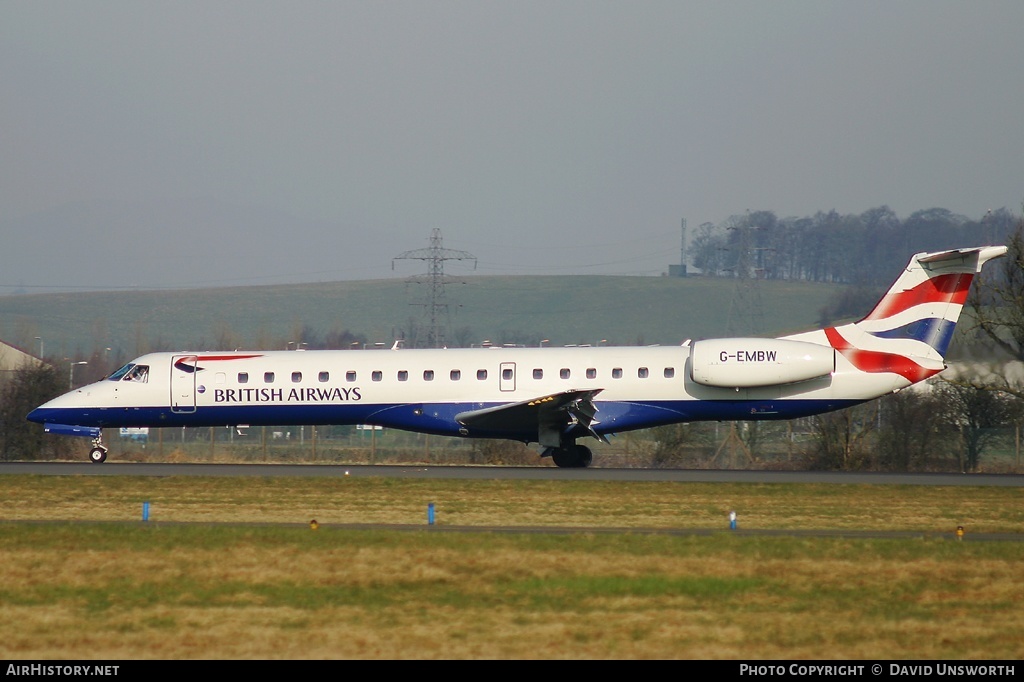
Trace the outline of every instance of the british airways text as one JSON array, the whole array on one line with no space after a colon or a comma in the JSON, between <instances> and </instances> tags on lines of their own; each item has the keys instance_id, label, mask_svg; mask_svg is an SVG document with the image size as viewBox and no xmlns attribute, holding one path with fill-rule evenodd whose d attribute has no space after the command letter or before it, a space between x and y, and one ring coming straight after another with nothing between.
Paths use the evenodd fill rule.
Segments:
<instances>
[{"instance_id":1,"label":"british airways text","mask_svg":"<svg viewBox=\"0 0 1024 682\"><path fill-rule=\"evenodd\" d=\"M359 387L350 388L293 388L287 391L283 389L258 388L214 389L214 402L218 403L301 402L348 402L361 400L361 395Z\"/></svg>"}]
</instances>

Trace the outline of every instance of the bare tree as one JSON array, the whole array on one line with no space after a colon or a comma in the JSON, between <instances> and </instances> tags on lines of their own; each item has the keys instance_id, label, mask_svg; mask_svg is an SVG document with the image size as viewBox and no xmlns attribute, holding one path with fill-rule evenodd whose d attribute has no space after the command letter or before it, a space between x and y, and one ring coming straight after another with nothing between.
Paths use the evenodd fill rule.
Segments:
<instances>
[{"instance_id":1,"label":"bare tree","mask_svg":"<svg viewBox=\"0 0 1024 682\"><path fill-rule=\"evenodd\" d=\"M973 328L1005 359L1024 361L1024 216L1018 219L1016 229L1009 238L1007 256L995 267L986 272L972 289L968 297L967 306L973 319ZM1004 380L997 388L1024 398L1024 388Z\"/></svg>"},{"instance_id":2,"label":"bare tree","mask_svg":"<svg viewBox=\"0 0 1024 682\"><path fill-rule=\"evenodd\" d=\"M652 468L676 468L687 462L688 458L685 448L690 443L689 424L675 424L653 428L649 431L654 437L654 448L649 454L648 466Z\"/></svg>"},{"instance_id":3,"label":"bare tree","mask_svg":"<svg viewBox=\"0 0 1024 682\"><path fill-rule=\"evenodd\" d=\"M1013 424L1020 415L1020 400L1001 391L993 390L982 382L962 381L944 381L937 385L937 390L948 404L949 414L960 435L961 446L959 454L959 465L962 472L977 471L983 452L988 448L999 434L999 430Z\"/></svg>"},{"instance_id":4,"label":"bare tree","mask_svg":"<svg viewBox=\"0 0 1024 682\"><path fill-rule=\"evenodd\" d=\"M869 446L869 437L875 430L878 419L878 400L871 403L813 417L813 440L809 450L805 455L806 465L813 470L858 470L869 469L873 465L871 448Z\"/></svg>"},{"instance_id":5,"label":"bare tree","mask_svg":"<svg viewBox=\"0 0 1024 682\"><path fill-rule=\"evenodd\" d=\"M958 440L949 436L956 434L955 418L948 401L936 390L907 390L882 398L879 402L880 426L877 436L878 468L891 471L919 471L940 468L958 453Z\"/></svg>"},{"instance_id":6,"label":"bare tree","mask_svg":"<svg viewBox=\"0 0 1024 682\"><path fill-rule=\"evenodd\" d=\"M696 236L692 240L688 249L688 253L694 264L698 268L706 275L717 276L725 265L724 251L726 244L725 236L713 223L705 222L698 227Z\"/></svg>"}]
</instances>

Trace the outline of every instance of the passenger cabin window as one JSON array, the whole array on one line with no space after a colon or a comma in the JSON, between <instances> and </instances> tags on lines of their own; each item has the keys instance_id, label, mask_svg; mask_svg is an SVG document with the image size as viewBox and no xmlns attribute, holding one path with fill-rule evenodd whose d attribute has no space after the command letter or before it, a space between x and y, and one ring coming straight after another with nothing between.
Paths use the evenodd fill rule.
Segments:
<instances>
[{"instance_id":1,"label":"passenger cabin window","mask_svg":"<svg viewBox=\"0 0 1024 682\"><path fill-rule=\"evenodd\" d=\"M560 378L563 379L569 379L570 377L570 370L567 368L562 368L560 371Z\"/></svg>"},{"instance_id":2,"label":"passenger cabin window","mask_svg":"<svg viewBox=\"0 0 1024 682\"><path fill-rule=\"evenodd\" d=\"M399 381L407 381L408 377L408 371L404 370L399 370L401 371L398 371L397 377Z\"/></svg>"},{"instance_id":3,"label":"passenger cabin window","mask_svg":"<svg viewBox=\"0 0 1024 682\"><path fill-rule=\"evenodd\" d=\"M302 373L298 371L291 372L291 381L294 383L298 383L302 381Z\"/></svg>"},{"instance_id":4,"label":"passenger cabin window","mask_svg":"<svg viewBox=\"0 0 1024 682\"><path fill-rule=\"evenodd\" d=\"M264 377L264 383L274 383L275 379L275 372L265 372Z\"/></svg>"},{"instance_id":5,"label":"passenger cabin window","mask_svg":"<svg viewBox=\"0 0 1024 682\"><path fill-rule=\"evenodd\" d=\"M597 375L597 371L596 368L588 368L586 371L586 377L589 379L595 379Z\"/></svg>"},{"instance_id":6,"label":"passenger cabin window","mask_svg":"<svg viewBox=\"0 0 1024 682\"><path fill-rule=\"evenodd\" d=\"M533 378L538 380L543 378L543 370L536 367L533 371Z\"/></svg>"},{"instance_id":7,"label":"passenger cabin window","mask_svg":"<svg viewBox=\"0 0 1024 682\"><path fill-rule=\"evenodd\" d=\"M647 378L649 375L649 371L647 367L641 367L639 368L638 369L638 378Z\"/></svg>"},{"instance_id":8,"label":"passenger cabin window","mask_svg":"<svg viewBox=\"0 0 1024 682\"><path fill-rule=\"evenodd\" d=\"M622 368L613 368L612 373L612 378L617 379L621 378L622 376Z\"/></svg>"},{"instance_id":9,"label":"passenger cabin window","mask_svg":"<svg viewBox=\"0 0 1024 682\"><path fill-rule=\"evenodd\" d=\"M451 370L450 374L450 378L452 381L456 381L460 380L461 376L461 374L460 370Z\"/></svg>"},{"instance_id":10,"label":"passenger cabin window","mask_svg":"<svg viewBox=\"0 0 1024 682\"><path fill-rule=\"evenodd\" d=\"M318 375L318 381L322 383L328 382L330 377L329 372L325 371L321 371Z\"/></svg>"},{"instance_id":11,"label":"passenger cabin window","mask_svg":"<svg viewBox=\"0 0 1024 682\"><path fill-rule=\"evenodd\" d=\"M357 381L356 380L357 375L355 371L347 371L346 374L346 381L351 382Z\"/></svg>"},{"instance_id":12,"label":"passenger cabin window","mask_svg":"<svg viewBox=\"0 0 1024 682\"><path fill-rule=\"evenodd\" d=\"M488 373L486 369L478 369L476 375L478 380L486 380L488 375Z\"/></svg>"},{"instance_id":13,"label":"passenger cabin window","mask_svg":"<svg viewBox=\"0 0 1024 682\"><path fill-rule=\"evenodd\" d=\"M432 381L434 377L434 371L432 370L424 370L423 375L424 382L425 381Z\"/></svg>"},{"instance_id":14,"label":"passenger cabin window","mask_svg":"<svg viewBox=\"0 0 1024 682\"><path fill-rule=\"evenodd\" d=\"M674 368L672 367L666 367L664 370L664 377L667 378L673 378L674 376Z\"/></svg>"},{"instance_id":15,"label":"passenger cabin window","mask_svg":"<svg viewBox=\"0 0 1024 682\"><path fill-rule=\"evenodd\" d=\"M382 372L378 370L376 370L371 373L371 377L372 381L378 382L382 380Z\"/></svg>"},{"instance_id":16,"label":"passenger cabin window","mask_svg":"<svg viewBox=\"0 0 1024 682\"><path fill-rule=\"evenodd\" d=\"M243 384L248 383L249 377L247 372L239 372L237 376L237 380L239 384Z\"/></svg>"}]
</instances>

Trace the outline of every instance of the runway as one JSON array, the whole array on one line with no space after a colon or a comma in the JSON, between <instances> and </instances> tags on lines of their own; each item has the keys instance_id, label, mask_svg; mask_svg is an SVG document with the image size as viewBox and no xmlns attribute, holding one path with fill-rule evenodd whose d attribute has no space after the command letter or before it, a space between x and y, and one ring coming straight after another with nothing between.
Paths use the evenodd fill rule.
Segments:
<instances>
[{"instance_id":1,"label":"runway","mask_svg":"<svg viewBox=\"0 0 1024 682\"><path fill-rule=\"evenodd\" d=\"M133 463L109 462L102 464L83 462L0 462L0 475L26 474L72 476L158 476L309 477L374 476L399 478L501 480L647 481L692 483L703 482L726 483L821 483L847 485L905 485L1024 487L1024 474L903 473L676 469L592 468L579 469L551 467L401 465L267 464L174 463Z\"/></svg>"}]
</instances>

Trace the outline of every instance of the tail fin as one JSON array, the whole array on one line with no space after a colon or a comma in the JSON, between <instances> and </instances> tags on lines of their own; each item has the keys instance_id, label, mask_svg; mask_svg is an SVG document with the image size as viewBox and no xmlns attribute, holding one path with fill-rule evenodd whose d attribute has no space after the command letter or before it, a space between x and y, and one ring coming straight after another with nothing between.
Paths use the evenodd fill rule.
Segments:
<instances>
[{"instance_id":1,"label":"tail fin","mask_svg":"<svg viewBox=\"0 0 1024 682\"><path fill-rule=\"evenodd\" d=\"M857 369L871 373L887 372L901 375L911 383L917 383L945 369L944 358L973 279L987 261L1005 255L1007 246L987 246L930 253L919 253L912 257L906 269L868 315L857 322L824 330L829 343Z\"/></svg>"}]
</instances>

